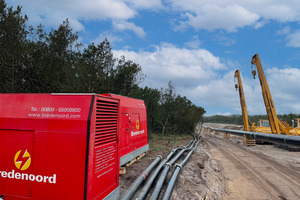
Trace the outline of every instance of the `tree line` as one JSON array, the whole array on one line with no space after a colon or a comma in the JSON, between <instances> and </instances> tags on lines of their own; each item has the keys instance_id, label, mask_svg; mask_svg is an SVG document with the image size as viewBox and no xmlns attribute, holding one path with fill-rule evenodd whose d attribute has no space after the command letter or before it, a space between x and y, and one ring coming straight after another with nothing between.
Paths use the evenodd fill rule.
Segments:
<instances>
[{"instance_id":1,"label":"tree line","mask_svg":"<svg viewBox=\"0 0 300 200\"><path fill-rule=\"evenodd\" d=\"M41 25L35 27L28 25L28 17L22 14L22 9L19 5L15 10L13 7L8 7L4 0L0 0L0 92L5 93L112 93L127 96L144 100L147 107L148 127L149 131L164 133L188 133L193 131L194 126L198 123L205 112L204 108L195 105L188 99L179 95L175 92L175 88L170 81L166 89L154 89L147 87L142 88L138 85L144 80L145 76L140 65L124 57L118 58L114 58L110 42L106 39L99 44L93 43L85 47L78 40L78 33L73 31L67 19L56 29L48 31Z\"/></svg>"},{"instance_id":2,"label":"tree line","mask_svg":"<svg viewBox=\"0 0 300 200\"><path fill-rule=\"evenodd\" d=\"M221 115L214 115L212 116L207 116L203 117L203 122L216 123L235 124L239 125L243 125L243 120L242 115L231 115L227 116ZM291 127L292 125L292 120L295 118L300 118L300 116L299 114L295 114L291 113L289 114L277 115L280 120L283 121L287 122ZM257 125L259 120L262 119L268 119L268 116L266 115L250 115L249 118L251 123L255 122L256 126Z\"/></svg>"}]
</instances>

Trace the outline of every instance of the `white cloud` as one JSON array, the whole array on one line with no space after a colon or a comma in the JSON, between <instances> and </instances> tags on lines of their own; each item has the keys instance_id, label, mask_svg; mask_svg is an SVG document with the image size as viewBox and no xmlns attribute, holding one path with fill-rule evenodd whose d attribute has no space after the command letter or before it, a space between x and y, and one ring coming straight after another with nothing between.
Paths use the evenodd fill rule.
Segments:
<instances>
[{"instance_id":1,"label":"white cloud","mask_svg":"<svg viewBox=\"0 0 300 200\"><path fill-rule=\"evenodd\" d=\"M219 76L214 77L210 77L208 81L204 83L200 84L194 89L189 88L188 91L190 97L191 95L191 99L195 101L196 99L200 105L213 106L219 106L232 108L237 105L239 101L238 99L234 97L236 92L235 93L233 78L234 71L227 71L224 75L218 74Z\"/></svg>"},{"instance_id":2,"label":"white cloud","mask_svg":"<svg viewBox=\"0 0 300 200\"><path fill-rule=\"evenodd\" d=\"M119 57L123 54L128 59L140 64L144 72L147 76L145 81L142 86L148 86L152 88L156 88L167 87L167 83L171 80L174 84L178 93L183 96L187 96L195 104L203 107L207 110L207 114L215 114L217 109L223 113L235 111L233 112L241 115L241 110L239 98L239 93L235 91L234 82L234 70L226 63L228 59L221 59L205 49L191 49L179 48L171 44L162 44L153 51L141 51L137 52L125 50L117 50L113 51L115 57ZM300 79L300 69L294 68L286 68L282 69L274 68L266 68L265 72L276 108L278 114L291 113L300 113L300 88L298 83ZM243 86L248 110L248 114L266 114L265 108L262 97L260 84L258 79L253 80L252 76L247 74L242 75L244 71L250 72L250 68L246 70L241 70ZM238 62L230 61L233 64ZM236 68L240 67L235 65Z\"/></svg>"},{"instance_id":3,"label":"white cloud","mask_svg":"<svg viewBox=\"0 0 300 200\"><path fill-rule=\"evenodd\" d=\"M300 1L284 1L284 2L276 0L261 1L245 0L242 1L238 0L230 0L226 1L218 0L213 1L209 0L167 0L173 10L178 12L185 13L186 20L180 20L177 29L184 29L190 26L194 27L196 30L203 29L211 31L218 29L223 29L229 32L233 32L242 27L251 25L256 29L261 27L269 21L287 22L298 21L300 20Z\"/></svg>"},{"instance_id":4,"label":"white cloud","mask_svg":"<svg viewBox=\"0 0 300 200\"><path fill-rule=\"evenodd\" d=\"M110 43L112 45L116 43L124 41L122 39L122 38L117 36L110 32L104 32L100 34L99 34L97 38L92 41L92 42L96 44L96 45L99 44L104 41L105 38L107 38L107 39Z\"/></svg>"},{"instance_id":5,"label":"white cloud","mask_svg":"<svg viewBox=\"0 0 300 200\"><path fill-rule=\"evenodd\" d=\"M294 68L285 68L281 69L274 67L276 68L270 68L264 69L266 77L271 94L275 107L277 114L300 113L300 88L298 83L300 78L300 69ZM248 114L252 115L255 114L266 114L266 110L263 101L259 80L257 77L255 80L242 77L243 84L246 101L247 106L248 110ZM240 111L240 107L235 107L235 111Z\"/></svg>"},{"instance_id":6,"label":"white cloud","mask_svg":"<svg viewBox=\"0 0 300 200\"><path fill-rule=\"evenodd\" d=\"M275 20L280 22L284 22L295 21L299 20L299 3L296 1L292 1L288 2L280 3L279 4L277 0L271 0L273 1L257 3L264 7L257 8L257 12L262 18L267 19Z\"/></svg>"},{"instance_id":7,"label":"white cloud","mask_svg":"<svg viewBox=\"0 0 300 200\"><path fill-rule=\"evenodd\" d=\"M277 110L277 112L282 114L295 113L300 113L300 89L299 85L300 75L300 69L294 68L286 68L282 69L276 68L271 68L267 70L266 69L267 78L272 95L275 105L279 104L279 106Z\"/></svg>"},{"instance_id":8,"label":"white cloud","mask_svg":"<svg viewBox=\"0 0 300 200\"><path fill-rule=\"evenodd\" d=\"M186 16L189 19L185 22L196 29L205 29L211 31L218 29L223 29L229 31L227 32L232 32L237 31L237 28L253 24L255 22L260 18L257 14L249 12L248 10L238 5L228 5L223 7L216 5L209 4L201 7L200 9L193 13L187 13Z\"/></svg>"},{"instance_id":9,"label":"white cloud","mask_svg":"<svg viewBox=\"0 0 300 200\"><path fill-rule=\"evenodd\" d=\"M164 7L161 0L127 0L125 1L134 7L138 9L159 9Z\"/></svg>"},{"instance_id":10,"label":"white cloud","mask_svg":"<svg viewBox=\"0 0 300 200\"><path fill-rule=\"evenodd\" d=\"M300 47L300 30L296 30L295 32L291 33L288 34L286 38L287 40L287 46L294 47Z\"/></svg>"},{"instance_id":11,"label":"white cloud","mask_svg":"<svg viewBox=\"0 0 300 200\"><path fill-rule=\"evenodd\" d=\"M235 44L237 42L233 39L228 37L223 36L225 35L219 34L214 36L214 40L218 41L221 45L227 46L231 46Z\"/></svg>"},{"instance_id":12,"label":"white cloud","mask_svg":"<svg viewBox=\"0 0 300 200\"><path fill-rule=\"evenodd\" d=\"M209 105L213 102L219 103L224 101L220 97L216 97L216 93L222 91L225 93L233 88L232 81L234 76L230 76L231 85L229 89L223 89L223 83L227 85L228 80L222 81L218 81L221 72L228 70L228 66L221 62L220 58L215 56L210 52L204 49L191 49L179 48L171 44L163 44L155 48L154 52L144 51L137 52L124 50L117 50L113 51L115 57L119 57L124 54L127 60L128 59L140 64L145 74L147 75L145 82L142 84L154 88L166 87L168 82L171 80L176 87L176 91L181 95L186 96L191 99L195 103L202 106ZM208 101L207 102L208 96L213 98ZM209 90L214 90L214 92L209 92ZM232 96L231 92L228 97ZM205 93L201 92L205 91Z\"/></svg>"},{"instance_id":13,"label":"white cloud","mask_svg":"<svg viewBox=\"0 0 300 200\"><path fill-rule=\"evenodd\" d=\"M37 25L41 23L46 26L57 26L62 23L62 21L68 18L74 30L79 31L83 30L84 28L80 20L97 20L112 19L127 20L134 17L136 15L136 11L128 6L123 0L84 0L86 1L78 0L66 0L62 1L58 0L37 0L23 1L9 0L7 1L13 5L21 5L23 8L23 13L26 13L29 17L30 21L35 25Z\"/></svg>"},{"instance_id":14,"label":"white cloud","mask_svg":"<svg viewBox=\"0 0 300 200\"><path fill-rule=\"evenodd\" d=\"M266 111L261 91L261 87L258 78L254 79L250 75L250 79L245 73L244 75L241 71L241 76L244 92L245 99L248 113L248 115L261 114L266 114ZM236 112L241 114L241 109L239 97L239 93L237 92L236 91L235 97L239 100L238 104L233 107Z\"/></svg>"},{"instance_id":15,"label":"white cloud","mask_svg":"<svg viewBox=\"0 0 300 200\"><path fill-rule=\"evenodd\" d=\"M169 44L164 44L156 48L155 52L141 51L137 53L132 51L126 51L122 50L114 51L114 55L117 57L124 55L128 59L132 60L142 66L144 72L147 76L146 80L144 84L155 88L159 88L167 84L170 79L175 83L178 88L193 87L197 87L197 83L203 83L216 76L215 71L222 70L226 70L227 68L226 64L221 63L219 58L215 56L210 52L204 49L191 50L189 49L181 49Z\"/></svg>"},{"instance_id":16,"label":"white cloud","mask_svg":"<svg viewBox=\"0 0 300 200\"><path fill-rule=\"evenodd\" d=\"M146 34L142 27L136 26L134 23L125 21L121 21L117 20L119 21L113 21L113 25L114 29L118 31L122 31L129 30L134 32L137 36L141 38L145 37Z\"/></svg>"},{"instance_id":17,"label":"white cloud","mask_svg":"<svg viewBox=\"0 0 300 200\"><path fill-rule=\"evenodd\" d=\"M191 39L191 40L185 43L185 47L186 46L193 49L198 49L200 46L202 42L200 40L198 36L199 35L194 35Z\"/></svg>"},{"instance_id":18,"label":"white cloud","mask_svg":"<svg viewBox=\"0 0 300 200\"><path fill-rule=\"evenodd\" d=\"M256 21L254 25L254 28L257 29L261 28L262 27L269 22L266 20L262 20L260 21Z\"/></svg>"},{"instance_id":19,"label":"white cloud","mask_svg":"<svg viewBox=\"0 0 300 200\"><path fill-rule=\"evenodd\" d=\"M286 68L280 69L275 67L273 68L265 68L264 71L275 107L277 114L300 113L300 87L298 87L300 78L300 69L296 68ZM266 114L265 106L263 101L263 97L261 92L261 88L258 77L256 79L248 78L245 73L246 78L242 76L242 80L243 84L245 97L248 111L248 114L252 115L255 114ZM238 111L238 113L241 113L240 103L238 106L234 106L234 110ZM238 92L235 97L239 98Z\"/></svg>"},{"instance_id":20,"label":"white cloud","mask_svg":"<svg viewBox=\"0 0 300 200\"><path fill-rule=\"evenodd\" d=\"M290 27L288 26L286 26L281 29L277 31L277 34L281 35L285 35L290 33L291 31Z\"/></svg>"}]
</instances>

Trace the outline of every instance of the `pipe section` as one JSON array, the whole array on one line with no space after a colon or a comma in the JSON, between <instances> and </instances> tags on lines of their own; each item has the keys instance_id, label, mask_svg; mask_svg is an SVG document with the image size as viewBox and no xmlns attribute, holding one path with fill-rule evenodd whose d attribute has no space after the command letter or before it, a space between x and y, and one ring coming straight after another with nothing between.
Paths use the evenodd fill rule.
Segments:
<instances>
[{"instance_id":1,"label":"pipe section","mask_svg":"<svg viewBox=\"0 0 300 200\"><path fill-rule=\"evenodd\" d=\"M261 140L273 143L280 144L288 145L289 146L300 147L300 137L298 136L284 135L272 134L268 133L252 132L243 131L226 129L222 129L214 128L203 125L204 128L206 128L210 129L214 131L218 131L222 132L236 135L241 136L245 135L254 139Z\"/></svg>"},{"instance_id":2,"label":"pipe section","mask_svg":"<svg viewBox=\"0 0 300 200\"><path fill-rule=\"evenodd\" d=\"M153 169L160 161L162 158L162 156L158 155L156 158L148 167L134 182L130 187L128 190L121 199L122 200L129 200L134 194L142 182L146 179Z\"/></svg>"}]
</instances>

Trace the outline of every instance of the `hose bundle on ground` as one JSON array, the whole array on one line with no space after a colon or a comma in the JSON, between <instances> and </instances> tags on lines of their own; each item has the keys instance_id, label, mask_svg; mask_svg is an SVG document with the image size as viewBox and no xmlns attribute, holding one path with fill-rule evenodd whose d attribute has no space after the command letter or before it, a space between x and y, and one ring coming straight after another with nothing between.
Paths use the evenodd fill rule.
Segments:
<instances>
[{"instance_id":1,"label":"hose bundle on ground","mask_svg":"<svg viewBox=\"0 0 300 200\"><path fill-rule=\"evenodd\" d=\"M189 152L180 164L176 164L176 166L171 179L169 182L167 189L164 195L163 199L170 199L172 191L174 187L176 180L181 169L186 163L198 145L201 140L198 133L198 135L193 135L194 140L190 141L186 146L179 148L174 148L168 155L164 160L162 160L158 166L150 176L148 177L149 174L159 162L162 159L161 156L159 160L158 156L153 163L138 177L121 199L122 200L127 200L131 198L134 194L143 181L147 178L146 182L140 192L138 196L135 200L141 200L145 199L151 187L156 179L158 179L156 183L152 194L150 197L151 200L156 200L159 196L164 182L173 164L187 151ZM179 150L181 151L176 154L175 152ZM146 173L148 175L145 175L145 171ZM162 173L159 175L160 171Z\"/></svg>"},{"instance_id":2,"label":"hose bundle on ground","mask_svg":"<svg viewBox=\"0 0 300 200\"><path fill-rule=\"evenodd\" d=\"M147 169L143 171L143 172L134 182L130 187L123 197L122 196L121 200L129 200L134 194L142 182L146 179L153 169L160 161L162 158L162 156L158 155L156 159L149 165Z\"/></svg>"}]
</instances>

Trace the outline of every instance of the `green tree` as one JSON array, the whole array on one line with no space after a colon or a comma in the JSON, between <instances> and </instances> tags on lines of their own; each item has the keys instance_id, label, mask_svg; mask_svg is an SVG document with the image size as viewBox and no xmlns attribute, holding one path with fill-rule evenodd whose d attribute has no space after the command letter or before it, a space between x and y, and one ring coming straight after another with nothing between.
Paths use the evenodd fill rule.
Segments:
<instances>
[{"instance_id":1,"label":"green tree","mask_svg":"<svg viewBox=\"0 0 300 200\"><path fill-rule=\"evenodd\" d=\"M77 84L76 85L77 91L82 92L95 92L102 93L109 92L113 85L113 79L115 72L114 67L115 63L115 59L113 58L113 54L109 43L106 39L97 46L93 43L86 48L84 50L78 61L75 66L77 74L76 75Z\"/></svg>"},{"instance_id":2,"label":"green tree","mask_svg":"<svg viewBox=\"0 0 300 200\"><path fill-rule=\"evenodd\" d=\"M193 132L196 125L201 119L205 111L202 107L199 107L193 104L190 100L185 97L181 97L180 95L176 93L175 88L170 80L167 89L161 90L161 99L160 99L156 114L155 121L159 126L157 129L163 134L168 133L189 133Z\"/></svg>"},{"instance_id":3,"label":"green tree","mask_svg":"<svg viewBox=\"0 0 300 200\"><path fill-rule=\"evenodd\" d=\"M119 60L118 58L118 64L116 68L116 72L114 76L114 81L113 88L111 88L114 93L116 93L127 96L130 95L133 90L137 85L143 81L144 76L142 72L141 73L142 70L140 66L132 61L131 60L127 61L123 55Z\"/></svg>"},{"instance_id":4,"label":"green tree","mask_svg":"<svg viewBox=\"0 0 300 200\"><path fill-rule=\"evenodd\" d=\"M156 122L157 123L161 126L161 133L164 134L165 134L166 130L168 132L172 132L172 128L171 124L173 120L174 116L174 105L175 99L177 95L174 87L171 81L169 81L168 86L168 88L164 89L165 90L161 89L161 94L160 105L157 113Z\"/></svg>"},{"instance_id":5,"label":"green tree","mask_svg":"<svg viewBox=\"0 0 300 200\"><path fill-rule=\"evenodd\" d=\"M78 37L77 33L73 33L68 20L66 20L61 24L57 30L52 30L46 39L48 46L48 51L44 60L44 71L45 71L43 79L47 83L48 87L47 89L52 92L66 92L70 91L70 88L74 74L73 68L74 58L76 54L73 50L73 46L76 44Z\"/></svg>"},{"instance_id":6,"label":"green tree","mask_svg":"<svg viewBox=\"0 0 300 200\"><path fill-rule=\"evenodd\" d=\"M26 22L28 19L26 15L22 17L21 8L19 5L15 11L12 7L8 7L4 0L0 0L0 81L1 87L0 92L24 92L24 77L26 66L24 66L24 56L25 58L27 39Z\"/></svg>"},{"instance_id":7,"label":"green tree","mask_svg":"<svg viewBox=\"0 0 300 200\"><path fill-rule=\"evenodd\" d=\"M193 104L190 100L185 97L181 97L179 94L175 100L175 108L174 125L172 126L175 126L178 133L190 133L195 130L194 129L196 125L201 119L202 115L206 112L205 111L202 107L199 107Z\"/></svg>"}]
</instances>

